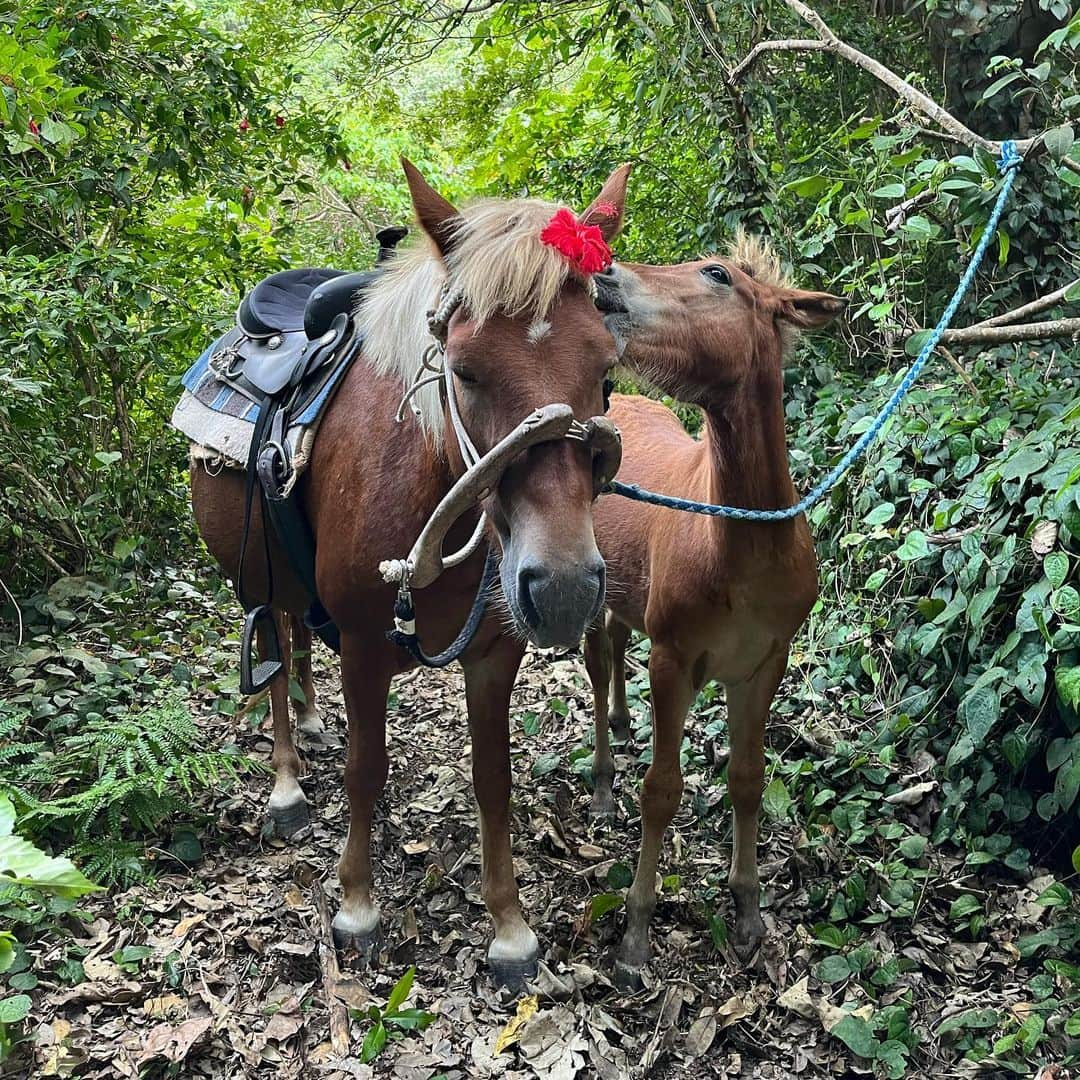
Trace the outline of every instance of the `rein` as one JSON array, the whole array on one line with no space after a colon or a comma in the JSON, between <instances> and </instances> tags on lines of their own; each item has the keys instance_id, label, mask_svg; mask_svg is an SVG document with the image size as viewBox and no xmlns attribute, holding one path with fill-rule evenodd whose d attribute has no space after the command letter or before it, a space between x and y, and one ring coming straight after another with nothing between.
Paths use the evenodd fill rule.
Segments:
<instances>
[{"instance_id":1,"label":"rein","mask_svg":"<svg viewBox=\"0 0 1080 1080\"><path fill-rule=\"evenodd\" d=\"M638 486L613 480L604 487L603 492L671 509L728 519L764 522L786 521L806 513L832 491L850 468L862 457L900 405L920 375L970 287L987 249L997 231L997 227L1023 159L1019 154L1013 141L1005 141L997 166L1004 179L999 195L971 259L948 305L905 376L869 427L818 484L791 507L769 510L704 503L649 491Z\"/></svg>"}]
</instances>

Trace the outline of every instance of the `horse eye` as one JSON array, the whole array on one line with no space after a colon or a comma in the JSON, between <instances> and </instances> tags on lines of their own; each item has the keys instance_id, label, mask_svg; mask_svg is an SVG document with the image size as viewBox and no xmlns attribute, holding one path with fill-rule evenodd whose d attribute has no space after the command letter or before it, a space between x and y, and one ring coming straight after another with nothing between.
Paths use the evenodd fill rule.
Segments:
<instances>
[{"instance_id":1,"label":"horse eye","mask_svg":"<svg viewBox=\"0 0 1080 1080\"><path fill-rule=\"evenodd\" d=\"M478 380L474 375L467 371L460 369L454 368L453 371L454 376L464 385L475 385Z\"/></svg>"},{"instance_id":2,"label":"horse eye","mask_svg":"<svg viewBox=\"0 0 1080 1080\"><path fill-rule=\"evenodd\" d=\"M727 270L721 265L712 265L703 268L701 272L708 280L714 283L724 285L730 285L731 281Z\"/></svg>"}]
</instances>

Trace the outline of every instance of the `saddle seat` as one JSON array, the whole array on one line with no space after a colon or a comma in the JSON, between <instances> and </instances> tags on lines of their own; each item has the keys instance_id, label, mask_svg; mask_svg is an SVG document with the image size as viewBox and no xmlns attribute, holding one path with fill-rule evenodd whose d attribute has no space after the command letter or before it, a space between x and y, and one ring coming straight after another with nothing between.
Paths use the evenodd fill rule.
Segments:
<instances>
[{"instance_id":1,"label":"saddle seat","mask_svg":"<svg viewBox=\"0 0 1080 1080\"><path fill-rule=\"evenodd\" d=\"M237 314L237 326L219 343L217 373L221 378L251 398L278 397L307 381L337 349L349 330L357 295L379 278L380 269L351 273L329 268L296 268L272 274L255 285L242 301ZM379 262L383 262L407 231L402 228L387 228L376 235L380 243Z\"/></svg>"}]
</instances>

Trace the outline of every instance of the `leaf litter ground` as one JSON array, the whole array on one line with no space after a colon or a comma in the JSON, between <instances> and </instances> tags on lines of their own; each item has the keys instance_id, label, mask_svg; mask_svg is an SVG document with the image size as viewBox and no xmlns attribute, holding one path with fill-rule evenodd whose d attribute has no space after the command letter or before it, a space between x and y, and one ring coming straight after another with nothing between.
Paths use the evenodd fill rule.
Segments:
<instances>
[{"instance_id":1,"label":"leaf litter ground","mask_svg":"<svg viewBox=\"0 0 1080 1080\"><path fill-rule=\"evenodd\" d=\"M641 993L626 995L608 981L622 923L620 906L639 835L635 793L649 754L642 740L617 757L617 820L604 826L590 821L586 783L590 700L581 657L529 654L514 694L514 854L524 908L543 945L538 980L516 999L494 989L484 967L489 925L479 892L480 872L460 672L413 672L396 681L389 720L390 779L376 812L373 845L385 940L378 971L362 970L343 955L339 971L327 943L324 908L337 905L336 865L348 820L342 782L345 721L339 684L328 661L317 679L324 728L301 735L313 823L288 841L267 836L262 823L270 778L258 774L205 809L217 823L203 839L203 856L189 872L162 852L157 880L82 905L92 918L69 926L84 955L85 980L71 987L42 979L35 993L34 1076L368 1077L435 1078L711 1077L964 1076L988 1072L962 1056L990 1028L1018 1029L1041 1009L1029 983L1042 967L1015 944L1047 924L1048 907L1034 903L1047 879L967 879L960 859L932 851L913 919L872 921L834 941L809 898L836 895L867 855L839 842L808 854L805 834L791 821L785 793L770 790L774 819L764 818L760 849L767 942L745 971L725 942L730 824L720 777L725 751L691 718L689 742L705 749L687 756L687 790L665 849L664 886L652 927L655 955ZM392 1038L370 1065L360 1061L370 1005L382 1006L409 966L417 972L409 1003L435 1015L429 1027ZM253 731L247 715L212 717L206 699L192 698L209 741L235 740L256 759L270 759L266 723ZM925 830L934 783L915 774L894 808ZM957 900L977 889L990 926L979 940L957 931ZM790 717L770 732L777 750L799 739ZM44 971L62 946L49 940L34 959ZM1063 1080L1069 1073L1053 1064L1030 1070L1044 1080Z\"/></svg>"}]
</instances>

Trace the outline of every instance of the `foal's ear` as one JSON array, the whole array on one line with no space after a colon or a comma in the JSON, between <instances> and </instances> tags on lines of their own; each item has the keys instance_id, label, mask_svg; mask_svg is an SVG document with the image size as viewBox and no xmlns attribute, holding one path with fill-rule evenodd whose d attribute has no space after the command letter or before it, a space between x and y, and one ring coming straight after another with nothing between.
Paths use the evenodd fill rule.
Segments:
<instances>
[{"instance_id":1,"label":"foal's ear","mask_svg":"<svg viewBox=\"0 0 1080 1080\"><path fill-rule=\"evenodd\" d=\"M422 228L434 242L443 256L447 256L454 245L460 216L456 208L428 184L417 168L407 158L401 157L401 163L404 170L417 219Z\"/></svg>"},{"instance_id":2,"label":"foal's ear","mask_svg":"<svg viewBox=\"0 0 1080 1080\"><path fill-rule=\"evenodd\" d=\"M631 162L621 165L612 172L597 197L580 217L581 223L598 226L606 241L610 241L618 234L622 227L625 204L627 180L632 168Z\"/></svg>"},{"instance_id":3,"label":"foal's ear","mask_svg":"<svg viewBox=\"0 0 1080 1080\"><path fill-rule=\"evenodd\" d=\"M783 289L780 294L778 317L797 328L807 330L817 329L825 326L845 310L847 303L845 299L823 292L806 291L795 289Z\"/></svg>"}]
</instances>

